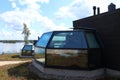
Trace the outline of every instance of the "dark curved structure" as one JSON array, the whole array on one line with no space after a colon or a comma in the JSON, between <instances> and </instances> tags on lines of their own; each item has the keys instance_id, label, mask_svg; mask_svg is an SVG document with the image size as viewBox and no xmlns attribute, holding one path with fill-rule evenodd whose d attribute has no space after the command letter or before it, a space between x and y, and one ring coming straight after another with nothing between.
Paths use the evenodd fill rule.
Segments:
<instances>
[{"instance_id":1,"label":"dark curved structure","mask_svg":"<svg viewBox=\"0 0 120 80\"><path fill-rule=\"evenodd\" d=\"M38 57L40 53L41 54L45 54L45 60L44 67L57 68L69 69L73 69L90 70L100 68L102 67L102 48L103 46L97 33L94 29L78 29L80 30L66 31L56 31L44 33L38 41L36 42L35 47L35 58L37 57L36 61L39 63L40 62Z\"/></svg>"},{"instance_id":2,"label":"dark curved structure","mask_svg":"<svg viewBox=\"0 0 120 80\"><path fill-rule=\"evenodd\" d=\"M92 79L102 75L103 75L104 70L103 67L102 55L103 57L102 51L103 45L101 40L98 34L95 29L89 29L79 28L79 29L67 31L55 31L44 33L39 39L36 43L34 48L35 52L34 59L32 64L35 68L37 72L34 73L38 74L41 77L47 77L45 76L52 78L60 78L63 80L67 77L66 76L69 78L74 78L71 80L75 80L77 78L79 79L84 78L88 80L89 80L88 78ZM45 54L45 58L41 60L41 54Z\"/></svg>"}]
</instances>

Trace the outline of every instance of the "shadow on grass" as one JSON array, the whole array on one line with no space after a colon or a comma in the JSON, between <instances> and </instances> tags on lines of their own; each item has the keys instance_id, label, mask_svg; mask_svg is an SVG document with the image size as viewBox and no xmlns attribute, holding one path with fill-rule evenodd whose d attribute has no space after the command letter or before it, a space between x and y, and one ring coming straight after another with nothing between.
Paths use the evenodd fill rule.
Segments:
<instances>
[{"instance_id":1,"label":"shadow on grass","mask_svg":"<svg viewBox=\"0 0 120 80\"><path fill-rule=\"evenodd\" d=\"M30 63L31 62L26 62L28 63L24 63L17 65L16 66L9 69L8 70L8 75L12 77L21 78L22 77L26 80L45 80L47 79L42 79L40 78L36 75L31 72L30 71L28 68L28 67Z\"/></svg>"},{"instance_id":2,"label":"shadow on grass","mask_svg":"<svg viewBox=\"0 0 120 80\"><path fill-rule=\"evenodd\" d=\"M12 58L20 58L19 55L13 55Z\"/></svg>"}]
</instances>

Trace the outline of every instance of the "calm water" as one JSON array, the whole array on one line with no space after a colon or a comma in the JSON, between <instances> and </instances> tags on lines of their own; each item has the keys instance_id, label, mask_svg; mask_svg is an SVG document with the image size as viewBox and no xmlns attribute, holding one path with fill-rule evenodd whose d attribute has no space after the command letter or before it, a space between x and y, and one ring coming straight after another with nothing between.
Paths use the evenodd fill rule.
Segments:
<instances>
[{"instance_id":1,"label":"calm water","mask_svg":"<svg viewBox=\"0 0 120 80\"><path fill-rule=\"evenodd\" d=\"M24 43L23 42L11 43L4 43L0 42L0 54L4 53L2 52L7 53L20 53L22 48L24 45Z\"/></svg>"}]
</instances>

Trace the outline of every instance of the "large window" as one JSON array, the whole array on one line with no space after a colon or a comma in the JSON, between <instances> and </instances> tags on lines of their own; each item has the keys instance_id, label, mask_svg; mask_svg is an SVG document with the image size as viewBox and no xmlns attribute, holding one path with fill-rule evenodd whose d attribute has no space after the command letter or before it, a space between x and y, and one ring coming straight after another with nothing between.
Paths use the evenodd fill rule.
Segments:
<instances>
[{"instance_id":1,"label":"large window","mask_svg":"<svg viewBox=\"0 0 120 80\"><path fill-rule=\"evenodd\" d=\"M41 37L37 42L35 45L38 47L44 47L44 49L47 45L47 44L49 41L52 34L52 32L48 32L50 33L44 33Z\"/></svg>"},{"instance_id":2,"label":"large window","mask_svg":"<svg viewBox=\"0 0 120 80\"><path fill-rule=\"evenodd\" d=\"M76 31L72 32L74 31L69 31L67 32L56 32L53 37L51 41L50 42L49 46L47 47L52 48L87 48L87 46L84 35L82 31L81 32L79 31L80 32Z\"/></svg>"}]
</instances>

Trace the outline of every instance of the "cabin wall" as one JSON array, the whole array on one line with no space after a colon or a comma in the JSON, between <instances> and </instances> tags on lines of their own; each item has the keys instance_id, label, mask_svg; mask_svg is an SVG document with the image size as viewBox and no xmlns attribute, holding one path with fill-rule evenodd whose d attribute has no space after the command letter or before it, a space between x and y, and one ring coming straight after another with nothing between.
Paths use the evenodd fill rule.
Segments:
<instances>
[{"instance_id":1,"label":"cabin wall","mask_svg":"<svg viewBox=\"0 0 120 80\"><path fill-rule=\"evenodd\" d=\"M84 27L89 28L94 28L100 33L101 37L103 40L105 46L104 53L104 58L103 62L104 62L106 67L117 70L120 70L120 9L116 10L112 12L108 12L98 15L93 16L86 18L74 21L73 22L73 27L76 28Z\"/></svg>"}]
</instances>

